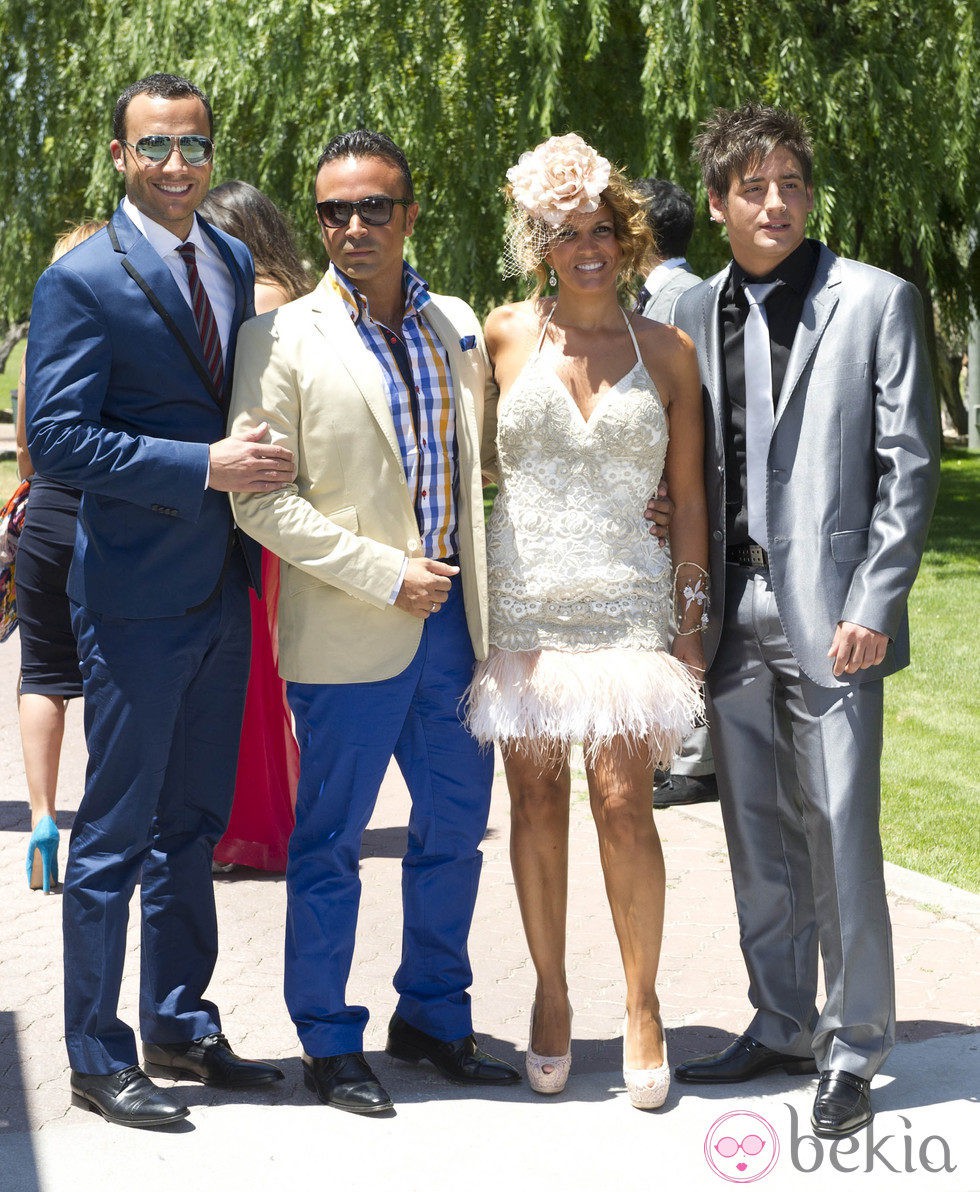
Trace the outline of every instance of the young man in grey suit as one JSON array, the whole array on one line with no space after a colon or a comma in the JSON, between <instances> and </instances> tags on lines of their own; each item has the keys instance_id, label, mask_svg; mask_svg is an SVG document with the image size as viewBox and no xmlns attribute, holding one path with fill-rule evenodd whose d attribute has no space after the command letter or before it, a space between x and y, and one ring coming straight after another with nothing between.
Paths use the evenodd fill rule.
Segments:
<instances>
[{"instance_id":1,"label":"young man in grey suit","mask_svg":"<svg viewBox=\"0 0 980 1192\"><path fill-rule=\"evenodd\" d=\"M789 1073L820 1072L811 1125L821 1137L844 1137L872 1119L869 1084L894 1042L894 976L879 827L882 679L909 663L907 598L920 563L938 483L938 425L918 292L908 283L874 267L842 258L804 234L813 203L811 143L802 120L779 109L750 105L736 111L717 110L696 141L713 219L725 226L734 260L727 269L680 297L674 319L696 342L705 392L707 489L713 532L711 547L712 617L706 640L708 711L754 1019L726 1051L680 1065L677 1079L694 1083L742 1082L779 1067ZM823 958L827 1001L816 1009L818 945Z\"/></svg>"},{"instance_id":2,"label":"young man in grey suit","mask_svg":"<svg viewBox=\"0 0 980 1192\"><path fill-rule=\"evenodd\" d=\"M647 318L663 322L673 323L676 303L681 294L699 284L702 280L692 269L685 258L694 228L694 201L688 192L670 180L643 178L636 181L636 187L647 201L646 218L655 238L657 255L638 295L636 310ZM694 729L684 742L669 771L656 770L653 805L660 808L717 800L718 796L708 729L703 725Z\"/></svg>"}]
</instances>

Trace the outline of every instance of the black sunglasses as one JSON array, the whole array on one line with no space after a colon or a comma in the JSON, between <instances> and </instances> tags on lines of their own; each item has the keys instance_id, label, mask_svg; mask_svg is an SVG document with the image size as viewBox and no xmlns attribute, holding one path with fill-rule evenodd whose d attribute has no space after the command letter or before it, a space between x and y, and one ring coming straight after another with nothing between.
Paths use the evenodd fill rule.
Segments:
<instances>
[{"instance_id":1,"label":"black sunglasses","mask_svg":"<svg viewBox=\"0 0 980 1192\"><path fill-rule=\"evenodd\" d=\"M337 229L346 227L356 211L361 222L370 226L385 226L391 221L395 204L407 206L411 203L406 199L394 199L385 195L372 195L355 201L328 199L316 203L317 216L321 224L326 227Z\"/></svg>"},{"instance_id":2,"label":"black sunglasses","mask_svg":"<svg viewBox=\"0 0 980 1192\"><path fill-rule=\"evenodd\" d=\"M134 150L137 155L147 161L158 164L167 160L175 147L179 150L181 156L186 164L192 166L203 165L210 161L213 155L213 141L207 137L195 134L170 135L162 134L151 134L140 138L133 144L123 139L122 143Z\"/></svg>"}]
</instances>

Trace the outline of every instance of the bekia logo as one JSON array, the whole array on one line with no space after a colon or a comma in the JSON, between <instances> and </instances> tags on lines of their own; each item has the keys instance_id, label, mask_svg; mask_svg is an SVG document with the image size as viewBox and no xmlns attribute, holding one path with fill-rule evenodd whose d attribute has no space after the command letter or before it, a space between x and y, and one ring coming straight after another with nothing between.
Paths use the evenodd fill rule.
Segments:
<instances>
[{"instance_id":1,"label":"bekia logo","mask_svg":"<svg viewBox=\"0 0 980 1192\"><path fill-rule=\"evenodd\" d=\"M728 1113L717 1119L709 1129L705 1139L704 1150L706 1160L713 1171L722 1178L734 1183L745 1184L759 1180L771 1171L779 1156L779 1141L775 1130L764 1118L750 1111L737 1110Z\"/></svg>"},{"instance_id":2,"label":"bekia logo","mask_svg":"<svg viewBox=\"0 0 980 1192\"><path fill-rule=\"evenodd\" d=\"M801 1129L800 1117L795 1108L786 1102L789 1119L787 1156L797 1173L811 1174L828 1167L840 1174L864 1172L879 1168L892 1172L952 1172L957 1170L948 1141L938 1134L919 1139L911 1133L912 1121L899 1114L906 1132L875 1135L874 1122L855 1134L834 1140L822 1139ZM775 1128L766 1119L751 1111L736 1110L725 1114L712 1124L705 1137L704 1152L707 1163L718 1176L730 1182L744 1184L755 1182L771 1173L780 1155L780 1142Z\"/></svg>"}]
</instances>

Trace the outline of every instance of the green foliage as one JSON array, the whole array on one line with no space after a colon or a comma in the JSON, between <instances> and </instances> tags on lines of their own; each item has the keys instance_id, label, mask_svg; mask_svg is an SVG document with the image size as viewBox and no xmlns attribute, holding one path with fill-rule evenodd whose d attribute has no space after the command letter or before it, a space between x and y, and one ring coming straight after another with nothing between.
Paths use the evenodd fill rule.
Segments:
<instances>
[{"instance_id":1,"label":"green foliage","mask_svg":"<svg viewBox=\"0 0 980 1192\"><path fill-rule=\"evenodd\" d=\"M944 461L940 494L921 571L910 598L913 661L910 667L886 681L885 745L882 763L883 794L882 833L887 859L973 891L980 891L980 857L975 846L980 833L980 786L976 762L976 737L980 714L980 698L975 676L980 619L977 613L977 581L980 574L980 542L976 514L980 496L980 457L955 450Z\"/></svg>"},{"instance_id":2,"label":"green foliage","mask_svg":"<svg viewBox=\"0 0 980 1192\"><path fill-rule=\"evenodd\" d=\"M110 213L121 193L107 150L112 103L125 84L156 69L187 74L210 92L217 117L216 181L239 176L257 184L291 213L308 256L322 261L311 206L312 171L321 146L334 134L359 124L384 129L403 145L416 172L422 212L411 248L434 287L463 295L483 311L507 294L499 275L504 170L544 136L575 129L631 172L673 176L700 192L689 149L698 123L711 108L755 98L798 108L809 114L818 146L815 230L836 248L911 275L959 316L966 307L966 233L975 226L980 167L977 145L977 33L974 0L775 0L762 11L741 0L520 0L220 0L0 0L0 60L4 135L0 144L0 321L25 315L34 282L64 221ZM722 238L704 234L695 241L694 259L706 271L726 260Z\"/></svg>"},{"instance_id":3,"label":"green foliage","mask_svg":"<svg viewBox=\"0 0 980 1192\"><path fill-rule=\"evenodd\" d=\"M698 181L690 161L691 139L705 113L715 106L731 107L750 100L780 105L806 114L814 134L816 194L812 230L836 250L903 274L934 294L946 314L962 324L968 312L969 289L965 283L969 232L977 228L980 161L977 146L980 94L972 83L980 57L975 0L775 0L763 10L737 0L709 3L652 0L640 6L648 37L644 74L644 110L648 116L650 168L694 186ZM703 237L693 253L706 271L724 264L724 251Z\"/></svg>"}]
</instances>

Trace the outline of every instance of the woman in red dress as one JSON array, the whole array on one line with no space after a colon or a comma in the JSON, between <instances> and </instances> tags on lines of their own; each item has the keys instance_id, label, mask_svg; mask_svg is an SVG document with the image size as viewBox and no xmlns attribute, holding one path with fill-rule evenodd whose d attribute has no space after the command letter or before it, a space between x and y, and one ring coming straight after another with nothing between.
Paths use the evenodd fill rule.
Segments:
<instances>
[{"instance_id":1,"label":"woman in red dress","mask_svg":"<svg viewBox=\"0 0 980 1192\"><path fill-rule=\"evenodd\" d=\"M227 830L214 851L215 868L223 872L237 865L280 872L286 869L288 840L294 824L294 808L299 766L298 749L285 696L285 685L278 673L277 613L279 588L279 560L264 548L262 552L262 599L250 591L252 619L252 656L244 713L233 807ZM254 255L256 277L255 310L260 315L310 292L314 282L297 254L285 217L267 197L245 181L230 181L212 189L198 210L204 219L243 241Z\"/></svg>"}]
</instances>

